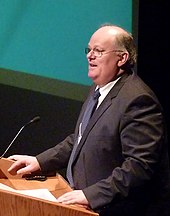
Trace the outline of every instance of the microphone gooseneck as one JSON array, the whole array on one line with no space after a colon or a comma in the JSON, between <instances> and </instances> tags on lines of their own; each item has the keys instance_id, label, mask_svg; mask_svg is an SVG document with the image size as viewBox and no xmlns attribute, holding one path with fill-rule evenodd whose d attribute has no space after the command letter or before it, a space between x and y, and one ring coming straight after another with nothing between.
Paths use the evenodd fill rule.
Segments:
<instances>
[{"instance_id":1,"label":"microphone gooseneck","mask_svg":"<svg viewBox=\"0 0 170 216\"><path fill-rule=\"evenodd\" d=\"M37 116L35 117L23 126L24 127L25 127L30 124L36 122L40 120L40 116Z\"/></svg>"},{"instance_id":2,"label":"microphone gooseneck","mask_svg":"<svg viewBox=\"0 0 170 216\"><path fill-rule=\"evenodd\" d=\"M9 149L12 145L16 139L25 127L31 124L40 120L40 118L41 117L37 116L35 117L20 128L20 129L16 135L8 146L4 152L0 157L0 160L3 156L4 158L4 156Z\"/></svg>"}]
</instances>

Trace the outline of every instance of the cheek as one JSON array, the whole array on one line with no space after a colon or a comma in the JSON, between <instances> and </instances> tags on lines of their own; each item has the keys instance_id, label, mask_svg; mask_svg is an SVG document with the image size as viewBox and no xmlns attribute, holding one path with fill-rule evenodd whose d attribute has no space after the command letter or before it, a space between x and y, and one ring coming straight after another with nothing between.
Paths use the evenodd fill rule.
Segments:
<instances>
[{"instance_id":1,"label":"cheek","mask_svg":"<svg viewBox=\"0 0 170 216\"><path fill-rule=\"evenodd\" d=\"M108 74L112 72L114 67L113 62L108 61L104 61L101 65L101 67L100 68L102 73L104 74Z\"/></svg>"},{"instance_id":2,"label":"cheek","mask_svg":"<svg viewBox=\"0 0 170 216\"><path fill-rule=\"evenodd\" d=\"M106 59L102 59L99 61L98 61L97 65L98 63L98 67L96 71L96 78L101 81L103 82L107 82L109 81L113 78L114 74L114 68L116 68L116 63L112 60L114 59L107 58Z\"/></svg>"},{"instance_id":3,"label":"cheek","mask_svg":"<svg viewBox=\"0 0 170 216\"><path fill-rule=\"evenodd\" d=\"M101 70L102 77L103 77L107 80L108 80L112 79L115 75L116 71L116 65L112 62L108 62L110 61L106 62L105 61L105 65L104 63Z\"/></svg>"},{"instance_id":4,"label":"cheek","mask_svg":"<svg viewBox=\"0 0 170 216\"><path fill-rule=\"evenodd\" d=\"M102 61L98 64L99 66L99 70L102 72L106 71L108 67L108 61Z\"/></svg>"}]
</instances>

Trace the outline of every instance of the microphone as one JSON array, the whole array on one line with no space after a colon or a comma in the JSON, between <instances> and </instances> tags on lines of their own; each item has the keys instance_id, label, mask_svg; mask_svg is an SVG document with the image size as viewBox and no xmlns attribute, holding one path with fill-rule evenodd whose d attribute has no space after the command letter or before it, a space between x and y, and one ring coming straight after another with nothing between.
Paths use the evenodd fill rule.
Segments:
<instances>
[{"instance_id":1,"label":"microphone","mask_svg":"<svg viewBox=\"0 0 170 216\"><path fill-rule=\"evenodd\" d=\"M41 117L37 116L35 117L20 128L20 129L16 135L10 143L9 145L4 152L0 157L0 160L3 156L4 158L4 156L9 149L12 145L16 139L25 127L26 127L31 124L40 120L40 118Z\"/></svg>"}]
</instances>

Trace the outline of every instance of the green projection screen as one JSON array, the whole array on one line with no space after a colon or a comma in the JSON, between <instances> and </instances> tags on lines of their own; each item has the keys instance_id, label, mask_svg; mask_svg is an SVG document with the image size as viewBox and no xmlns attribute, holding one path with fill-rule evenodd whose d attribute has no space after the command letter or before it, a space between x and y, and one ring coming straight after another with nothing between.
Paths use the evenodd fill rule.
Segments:
<instances>
[{"instance_id":1,"label":"green projection screen","mask_svg":"<svg viewBox=\"0 0 170 216\"><path fill-rule=\"evenodd\" d=\"M0 10L1 17L0 22L1 29L0 32L0 66L1 70L0 79L0 83L46 92L53 93L53 89L59 95L63 90L61 83L78 86L89 86L92 82L87 76L87 64L86 57L84 53L84 48L86 47L91 35L101 24L108 23L112 23L124 27L127 31L132 32L132 0L11 0L0 0L1 5ZM57 90L55 89L54 85L61 85Z\"/></svg>"}]
</instances>

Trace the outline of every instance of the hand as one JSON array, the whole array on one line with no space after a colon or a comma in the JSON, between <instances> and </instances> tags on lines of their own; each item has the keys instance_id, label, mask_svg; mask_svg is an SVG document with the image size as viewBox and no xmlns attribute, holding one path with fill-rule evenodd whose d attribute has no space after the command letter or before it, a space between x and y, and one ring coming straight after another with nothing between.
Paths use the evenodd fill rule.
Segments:
<instances>
[{"instance_id":1,"label":"hand","mask_svg":"<svg viewBox=\"0 0 170 216\"><path fill-rule=\"evenodd\" d=\"M40 166L36 158L36 157L24 155L13 155L7 158L15 161L8 170L8 172L12 173L13 174L31 174L29 173L34 172L40 170Z\"/></svg>"},{"instance_id":2,"label":"hand","mask_svg":"<svg viewBox=\"0 0 170 216\"><path fill-rule=\"evenodd\" d=\"M75 191L68 192L64 194L58 198L58 202L65 204L79 204L87 207L89 204L89 203L84 194L82 190L73 190Z\"/></svg>"}]
</instances>

